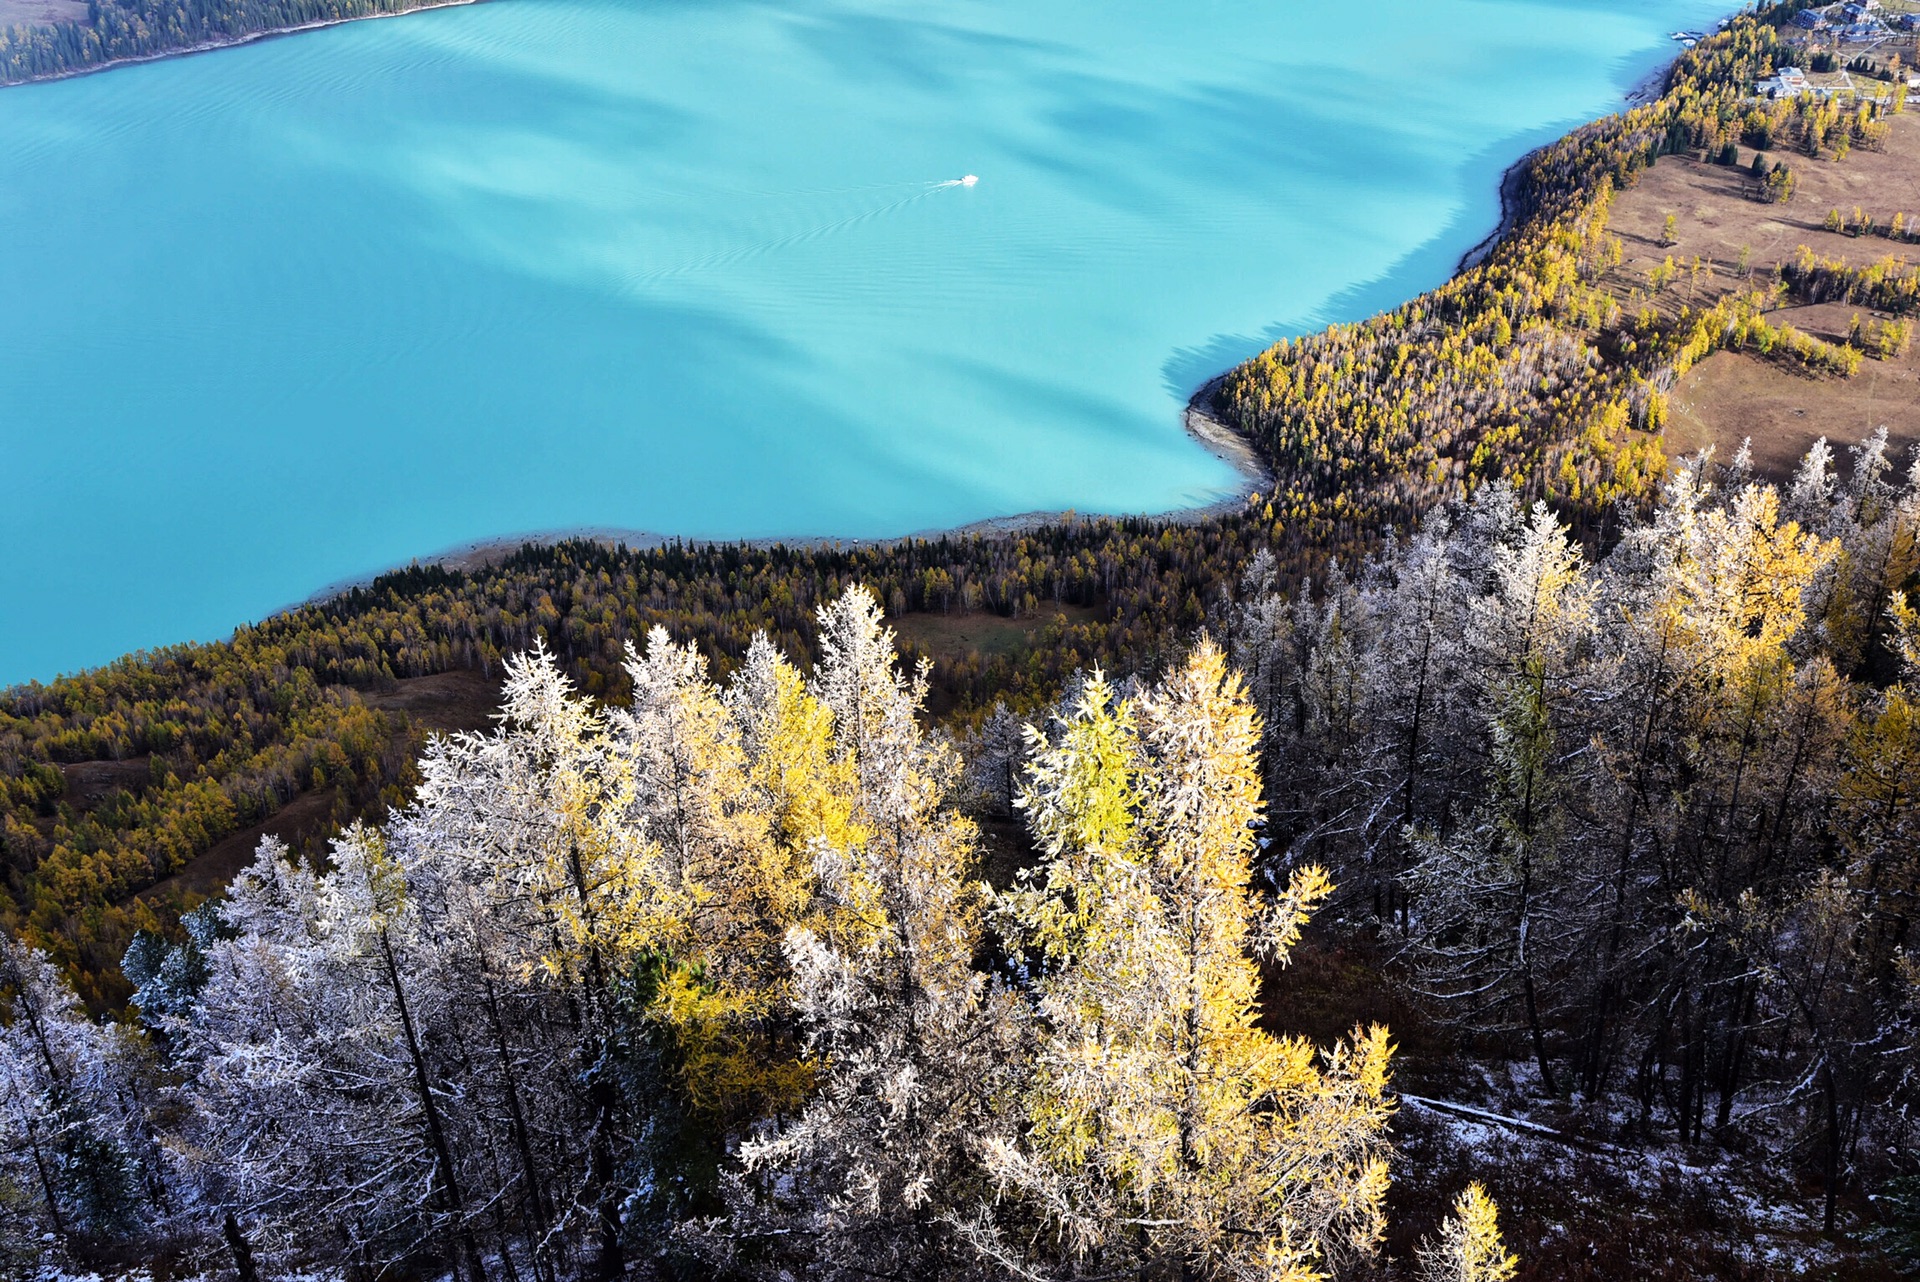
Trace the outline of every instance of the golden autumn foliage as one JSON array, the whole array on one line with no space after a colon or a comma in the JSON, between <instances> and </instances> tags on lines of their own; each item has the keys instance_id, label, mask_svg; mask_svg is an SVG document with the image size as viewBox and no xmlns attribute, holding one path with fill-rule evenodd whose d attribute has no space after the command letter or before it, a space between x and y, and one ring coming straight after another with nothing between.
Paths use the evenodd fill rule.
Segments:
<instances>
[{"instance_id":1,"label":"golden autumn foliage","mask_svg":"<svg viewBox=\"0 0 1920 1282\"><path fill-rule=\"evenodd\" d=\"M1471 1183L1455 1201L1452 1213L1443 1224L1438 1239L1425 1244L1420 1255L1420 1282L1510 1282L1518 1269L1518 1260L1503 1246L1498 1227L1497 1208L1478 1181Z\"/></svg>"},{"instance_id":2,"label":"golden autumn foliage","mask_svg":"<svg viewBox=\"0 0 1920 1282\"><path fill-rule=\"evenodd\" d=\"M1255 719L1240 679L1205 641L1158 688L1119 704L1098 676L1087 685L1055 743L1039 738L1023 808L1047 861L1003 900L1003 912L1046 966L1039 984L1040 1050L1023 1108L1032 1121L1021 1142L997 1142L988 1161L1000 1179L1036 1201L1072 1256L1106 1268L1175 1263L1199 1277L1301 1279L1374 1248L1383 1229L1389 1044L1384 1028L1356 1030L1351 1042L1322 1054L1301 1038L1271 1034L1257 1024L1258 952L1283 964L1305 918L1331 888L1318 868L1299 869L1276 903L1251 891L1250 870L1260 808Z\"/></svg>"}]
</instances>

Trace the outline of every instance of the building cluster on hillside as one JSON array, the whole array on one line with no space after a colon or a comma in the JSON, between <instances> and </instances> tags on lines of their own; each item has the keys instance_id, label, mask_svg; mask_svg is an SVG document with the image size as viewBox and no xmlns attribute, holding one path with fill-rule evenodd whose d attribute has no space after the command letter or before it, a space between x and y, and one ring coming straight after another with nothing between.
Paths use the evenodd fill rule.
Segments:
<instances>
[{"instance_id":1,"label":"building cluster on hillside","mask_svg":"<svg viewBox=\"0 0 1920 1282\"><path fill-rule=\"evenodd\" d=\"M1859 94L1864 91L1859 86L1849 87L1845 85L1813 85L1802 69L1795 67L1783 67L1776 70L1773 76L1756 82L1755 91L1759 97L1769 99L1788 98L1806 94L1824 98L1843 93ZM1910 94L1920 89L1920 74L1904 76L1905 87ZM1893 89L1881 90L1869 85L1865 91L1868 97L1883 97Z\"/></svg>"},{"instance_id":2,"label":"building cluster on hillside","mask_svg":"<svg viewBox=\"0 0 1920 1282\"><path fill-rule=\"evenodd\" d=\"M1859 57L1880 54L1901 54L1900 62L1907 61L1908 36L1920 31L1920 12L1891 11L1882 0L1847 0L1843 2L1801 10L1793 15L1790 26L1799 33L1792 42L1817 70L1837 70L1842 62L1857 70ZM1758 81L1754 90L1761 98L1776 99L1807 95L1824 98L1842 94L1876 97L1891 91L1857 83L1843 73L1835 83L1814 83L1799 66L1780 67L1769 77ZM1912 75L1905 77L1908 91L1920 87L1920 82ZM1846 46L1865 46L1848 52Z\"/></svg>"},{"instance_id":3,"label":"building cluster on hillside","mask_svg":"<svg viewBox=\"0 0 1920 1282\"><path fill-rule=\"evenodd\" d=\"M1826 33L1842 42L1866 42L1884 38L1896 29L1908 31L1920 29L1920 17L1910 13L1890 14L1879 0L1846 0L1845 3L1814 9L1801 10L1792 17L1791 26L1805 31Z\"/></svg>"}]
</instances>

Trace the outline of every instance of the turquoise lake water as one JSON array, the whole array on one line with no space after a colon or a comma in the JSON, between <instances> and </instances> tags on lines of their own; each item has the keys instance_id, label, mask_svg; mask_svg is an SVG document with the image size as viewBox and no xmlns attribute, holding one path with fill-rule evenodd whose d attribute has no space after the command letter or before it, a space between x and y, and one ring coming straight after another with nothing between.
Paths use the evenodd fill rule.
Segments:
<instances>
[{"instance_id":1,"label":"turquoise lake water","mask_svg":"<svg viewBox=\"0 0 1920 1282\"><path fill-rule=\"evenodd\" d=\"M1199 383L1279 336L1370 313L1441 280L1496 220L1498 173L1527 149L1603 112L1676 50L1667 33L1714 22L1726 0L1380 0L1365 7L1289 0L699 0L506 0L319 31L0 94L0 682L52 677L137 648L219 636L331 583L490 536L586 526L702 536L892 535L1036 509L1160 512L1232 493L1238 478L1183 434L1178 410Z\"/></svg>"}]
</instances>

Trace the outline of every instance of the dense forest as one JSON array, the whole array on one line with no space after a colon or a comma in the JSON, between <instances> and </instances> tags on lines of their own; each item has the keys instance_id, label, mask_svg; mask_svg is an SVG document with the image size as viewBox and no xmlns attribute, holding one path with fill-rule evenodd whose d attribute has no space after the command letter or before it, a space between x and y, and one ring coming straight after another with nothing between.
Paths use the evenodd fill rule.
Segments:
<instances>
[{"instance_id":1,"label":"dense forest","mask_svg":"<svg viewBox=\"0 0 1920 1282\"><path fill-rule=\"evenodd\" d=\"M809 612L856 580L871 585L890 611L980 612L1031 620L1064 603L1089 608L1018 656L943 658L932 673L933 707L942 715L976 716L1000 697L1018 710L1046 700L1076 668L1148 669L1197 624L1258 548L1272 552L1284 583L1301 583L1410 529L1427 509L1502 479L1528 499L1549 498L1585 541L1604 540L1622 505L1645 507L1666 467L1657 428L1670 379L1719 345L1761 348L1817 370L1858 366L1858 350L1771 328L1752 299L1630 312L1594 284L1610 253L1605 225L1612 194L1661 154L1752 135L1761 114L1771 137L1839 140L1873 124L1871 107L1837 124L1782 103L1757 113L1742 91L1781 52L1773 27L1787 6L1739 22L1683 57L1662 100L1578 132L1532 159L1517 227L1483 264L1386 317L1279 345L1228 378L1216 408L1265 454L1278 482L1240 513L1191 525L1098 521L1057 523L1007 539L954 537L867 549L680 547L633 553L578 544L529 550L471 574L416 569L241 631L232 642L133 657L106 669L0 696L0 917L77 972L85 1000L100 1009L127 996L115 963L132 929L171 917L169 906L131 899L216 842L303 793L326 792L338 819L376 815L404 793L413 753L396 716L367 707L363 695L401 678L459 667L496 671L500 657L544 640L589 694L622 695L621 645L659 623L696 642L721 672L740 661L756 628L804 658ZM75 805L60 766L97 760L147 765L103 806Z\"/></svg>"},{"instance_id":2,"label":"dense forest","mask_svg":"<svg viewBox=\"0 0 1920 1282\"><path fill-rule=\"evenodd\" d=\"M1285 963L1308 920L1367 935L1461 1054L1523 1062L1543 1098L1571 1098L1618 1139L1666 1137L1817 1177L1831 1230L1846 1186L1897 1184L1912 1161L1920 846L1919 466L1897 476L1876 437L1840 476L1822 445L1784 490L1751 479L1744 458L1692 460L1604 555L1589 559L1550 512L1499 483L1432 515L1414 538L1311 592L1275 592L1272 556L1257 554L1235 596L1150 677L1081 672L1025 723L996 708L962 744L928 729L926 672L903 674L874 596L858 585L819 610L808 673L759 634L725 683L662 628L625 654L626 694L614 708L578 692L543 646L509 661L500 728L432 742L413 799L378 826L350 826L318 866L270 840L220 903L196 909L172 938L139 932L124 958L135 1021L98 1023L42 952L6 943L0 1147L21 1257L45 1252L43 1233L98 1256L135 1243L246 1268L346 1267L365 1277L440 1261L458 1276L1013 1277L1186 1276L1507 1278L1518 1268L1477 1185L1399 1262L1381 1256L1392 1156L1392 1034L1376 1023L1321 1049L1287 1029ZM1024 825L1023 867L987 883L976 816Z\"/></svg>"},{"instance_id":3,"label":"dense forest","mask_svg":"<svg viewBox=\"0 0 1920 1282\"><path fill-rule=\"evenodd\" d=\"M627 694L621 647L660 624L693 641L721 672L742 661L754 631L765 630L792 655L811 658L811 613L855 581L869 585L893 613L948 608L1039 618L1056 603L1099 605L1098 618L1049 628L1039 644L1012 655L941 659L932 672L936 707L961 722L991 707L996 695L1024 708L1049 699L1075 669L1097 663L1128 670L1174 652L1184 634L1206 620L1205 602L1251 553L1258 526L1236 519L1198 528L1104 521L1051 526L1013 539L957 538L851 551L685 547L635 553L582 542L525 551L471 575L418 569L240 631L232 642L132 656L106 668L0 698L0 771L7 925L78 973L83 996L97 1008L126 999L117 959L135 927L159 925L158 906L132 898L220 839L299 794L330 790L342 820L382 813L412 779L412 752L392 715L368 707L364 696L397 679L466 666L499 672L501 658L543 642L588 694L618 700ZM138 778L89 808L68 794L63 765L98 760L128 763Z\"/></svg>"},{"instance_id":4,"label":"dense forest","mask_svg":"<svg viewBox=\"0 0 1920 1282\"><path fill-rule=\"evenodd\" d=\"M461 1275L858 1276L1605 1277L1550 1239L1511 1260L1472 1169L1451 1172L1439 1203L1389 1217L1397 1129L1387 1031L1304 1017L1310 999L1279 963L1330 938L1405 999L1392 1027L1434 1061L1506 1064L1596 1145L1679 1145L1810 1187L1828 1231L1875 1217L1920 1260L1913 1140L1916 718L1920 488L1878 439L1839 470L1823 445L1783 489L1751 477L1744 456L1670 464L1659 437L1672 380L1710 352L1736 346L1832 379L1906 340L1890 321L1831 344L1766 320L1781 298L1910 310L1912 271L1801 259L1734 291L1614 293L1610 203L1663 155L1755 147L1754 197L1791 198L1794 168L1877 144L1897 103L1753 102L1747 89L1782 58L1780 5L1739 19L1680 59L1662 99L1574 133L1529 160L1513 228L1484 261L1391 314L1280 344L1227 377L1213 409L1257 446L1276 479L1240 512L1187 524L1096 519L870 548L532 546L472 572L417 567L237 632L0 695L0 1074L0 1252L154 1261L275 1276L311 1263L369 1278L439 1265ZM297 851L272 843L215 903L156 884L296 798L323 798L335 842ZM463 668L505 679L505 720L492 735L431 741L379 696L402 680ZM894 658L878 615L990 616L1028 624L1027 645ZM1855 234L1907 238L1906 223L1853 212ZM73 786L94 763L114 765L102 796Z\"/></svg>"},{"instance_id":5,"label":"dense forest","mask_svg":"<svg viewBox=\"0 0 1920 1282\"><path fill-rule=\"evenodd\" d=\"M576 693L543 649L509 665L502 727L434 744L415 801L379 828L348 829L320 874L269 842L223 900L171 947L143 934L128 958L142 1030L94 1024L41 955L0 944L13 1015L0 1040L14 1251L37 1252L43 1226L85 1241L218 1225L241 1272L331 1263L371 1277L424 1258L449 1261L455 1278L623 1276L630 1261L659 1276L1080 1277L1111 1272L1303 1280L1370 1252L1382 1234L1390 1042L1377 1025L1324 1052L1256 1024L1257 955L1282 961L1329 886L1318 868L1295 869L1273 896L1250 889L1260 806L1255 711L1219 649L1204 640L1158 683L1123 699L1096 675L1030 744L1021 802L1040 858L1009 894L995 895L975 880L975 826L952 807L964 773L953 747L924 728L924 682L902 675L873 597L857 586L820 613L819 666L804 676L761 635L724 688L661 629L627 658L631 703L607 713ZM1513 1269L1477 1190L1428 1246L1429 1277L1505 1278Z\"/></svg>"},{"instance_id":6,"label":"dense forest","mask_svg":"<svg viewBox=\"0 0 1920 1282\"><path fill-rule=\"evenodd\" d=\"M1340 886L1342 916L1381 924L1416 987L1456 1026L1529 1058L1541 1092L1621 1103L1678 1138L1795 1155L1820 1173L1828 1231L1843 1178L1910 1162L1920 996L1914 895L1920 888L1920 597L1909 597L1920 569L1920 460L1896 476L1882 433L1858 448L1843 482L1822 442L1783 493L1748 476L1743 458L1680 468L1658 510L1597 561L1586 560L1543 504L1528 509L1498 485L1430 520L1412 543L1310 598L1271 593L1260 560L1227 630L1265 726L1269 835L1285 867L1322 863Z\"/></svg>"},{"instance_id":7,"label":"dense forest","mask_svg":"<svg viewBox=\"0 0 1920 1282\"><path fill-rule=\"evenodd\" d=\"M1659 440L1670 383L1712 350L1754 346L1815 371L1849 374L1858 369L1859 351L1773 328L1759 315L1770 296L1686 303L1617 297L1603 279L1621 253L1607 226L1612 200L1664 154L1717 155L1740 143L1774 151L1756 158L1756 197L1790 198L1793 162L1878 144L1905 100L1896 95L1845 110L1837 100L1802 98L1757 104L1751 85L1789 55L1775 28L1792 6L1778 6L1735 22L1681 57L1660 100L1584 127L1527 160L1516 224L1485 262L1392 312L1279 344L1230 373L1217 398L1223 418L1257 444L1278 479L1264 510L1282 534L1303 532L1314 545L1349 546L1355 529L1407 528L1435 505L1496 479L1548 490L1584 537L1602 537L1618 503L1644 501L1665 466ZM1787 289L1814 282L1797 273L1777 283Z\"/></svg>"}]
</instances>

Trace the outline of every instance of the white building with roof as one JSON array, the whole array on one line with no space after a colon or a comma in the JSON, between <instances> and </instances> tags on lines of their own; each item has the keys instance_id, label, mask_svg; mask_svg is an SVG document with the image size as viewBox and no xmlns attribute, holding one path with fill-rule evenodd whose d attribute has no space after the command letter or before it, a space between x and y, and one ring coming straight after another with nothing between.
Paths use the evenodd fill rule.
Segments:
<instances>
[{"instance_id":1,"label":"white building with roof","mask_svg":"<svg viewBox=\"0 0 1920 1282\"><path fill-rule=\"evenodd\" d=\"M1783 67L1776 70L1774 76L1756 83L1756 91L1759 95L1770 98L1789 97L1807 92L1810 87L1804 72L1796 67Z\"/></svg>"}]
</instances>

